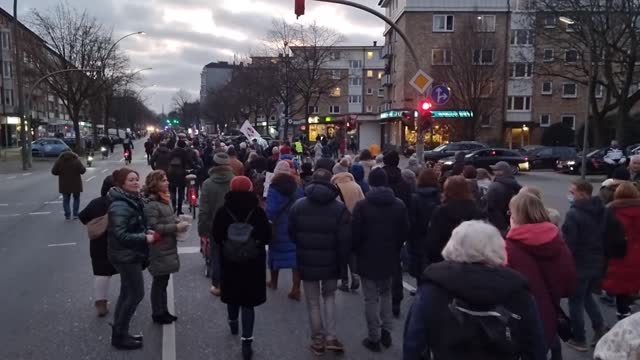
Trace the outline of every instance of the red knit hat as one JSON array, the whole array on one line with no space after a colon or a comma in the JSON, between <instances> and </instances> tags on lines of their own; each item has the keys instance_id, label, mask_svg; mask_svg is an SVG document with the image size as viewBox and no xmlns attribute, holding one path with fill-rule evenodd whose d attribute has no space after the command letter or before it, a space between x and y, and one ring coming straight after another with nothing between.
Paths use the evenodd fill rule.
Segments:
<instances>
[{"instance_id":1,"label":"red knit hat","mask_svg":"<svg viewBox=\"0 0 640 360\"><path fill-rule=\"evenodd\" d=\"M232 191L245 192L249 192L253 190L253 186L252 182L248 177L244 176L236 176L231 180L230 185L230 190Z\"/></svg>"}]
</instances>

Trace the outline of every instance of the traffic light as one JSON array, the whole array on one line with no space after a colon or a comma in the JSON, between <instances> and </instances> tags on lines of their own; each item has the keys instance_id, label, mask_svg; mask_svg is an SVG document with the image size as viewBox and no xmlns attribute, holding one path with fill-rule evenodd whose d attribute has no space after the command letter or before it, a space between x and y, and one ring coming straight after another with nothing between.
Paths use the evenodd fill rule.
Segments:
<instances>
[{"instance_id":1,"label":"traffic light","mask_svg":"<svg viewBox=\"0 0 640 360\"><path fill-rule=\"evenodd\" d=\"M305 0L295 0L295 14L297 17L298 18L303 15L304 15L305 11Z\"/></svg>"},{"instance_id":2,"label":"traffic light","mask_svg":"<svg viewBox=\"0 0 640 360\"><path fill-rule=\"evenodd\" d=\"M432 110L433 104L428 100L421 100L418 107L418 112L419 116L418 120L421 125L423 129L427 129L431 127L432 121Z\"/></svg>"}]
</instances>

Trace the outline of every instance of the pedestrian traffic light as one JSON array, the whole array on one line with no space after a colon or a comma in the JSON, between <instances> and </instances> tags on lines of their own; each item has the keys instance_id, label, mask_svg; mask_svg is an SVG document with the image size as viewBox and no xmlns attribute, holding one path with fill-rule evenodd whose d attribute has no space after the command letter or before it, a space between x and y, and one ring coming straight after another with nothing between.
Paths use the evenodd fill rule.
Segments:
<instances>
[{"instance_id":1,"label":"pedestrian traffic light","mask_svg":"<svg viewBox=\"0 0 640 360\"><path fill-rule=\"evenodd\" d=\"M418 112L419 116L418 121L421 125L423 129L427 129L431 127L432 123L432 110L433 104L428 100L421 100L418 107Z\"/></svg>"},{"instance_id":2,"label":"pedestrian traffic light","mask_svg":"<svg viewBox=\"0 0 640 360\"><path fill-rule=\"evenodd\" d=\"M297 17L298 18L303 15L304 15L305 11L305 0L295 0L295 14Z\"/></svg>"}]
</instances>

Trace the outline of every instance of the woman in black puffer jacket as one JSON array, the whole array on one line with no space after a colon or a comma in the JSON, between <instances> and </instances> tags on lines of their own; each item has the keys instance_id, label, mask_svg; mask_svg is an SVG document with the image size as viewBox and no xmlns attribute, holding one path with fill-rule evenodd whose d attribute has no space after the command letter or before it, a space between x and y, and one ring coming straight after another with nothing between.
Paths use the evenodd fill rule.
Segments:
<instances>
[{"instance_id":1,"label":"woman in black puffer jacket","mask_svg":"<svg viewBox=\"0 0 640 360\"><path fill-rule=\"evenodd\" d=\"M138 336L129 335L129 325L138 305L144 296L143 268L148 261L149 251L148 245L154 242L157 237L151 230L148 233L144 213L144 205L140 195L139 174L131 169L123 168L113 172L114 187L107 193L111 201L108 213L108 258L121 276L121 284L120 293L116 307L112 332L112 345L119 349L136 349L142 347L142 338Z\"/></svg>"}]
</instances>

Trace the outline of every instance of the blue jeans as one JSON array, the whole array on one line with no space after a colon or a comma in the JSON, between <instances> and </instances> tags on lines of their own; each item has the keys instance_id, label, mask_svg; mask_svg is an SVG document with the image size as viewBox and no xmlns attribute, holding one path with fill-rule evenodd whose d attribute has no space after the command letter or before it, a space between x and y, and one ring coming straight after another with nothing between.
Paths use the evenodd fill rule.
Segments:
<instances>
[{"instance_id":1,"label":"blue jeans","mask_svg":"<svg viewBox=\"0 0 640 360\"><path fill-rule=\"evenodd\" d=\"M598 272L590 274L582 274L578 276L576 292L569 299L569 306L571 323L574 339L581 342L586 341L584 322L584 311L586 311L590 319L594 329L601 329L604 325L604 321L599 306L594 299L592 294L594 289L599 286L601 276Z\"/></svg>"},{"instance_id":2,"label":"blue jeans","mask_svg":"<svg viewBox=\"0 0 640 360\"><path fill-rule=\"evenodd\" d=\"M247 340L252 340L253 336L253 332L255 320L255 312L253 307L243 307L236 305L228 304L227 307L228 314L228 318L229 322L238 322L241 313L242 317L241 321L242 325L242 339Z\"/></svg>"},{"instance_id":3,"label":"blue jeans","mask_svg":"<svg viewBox=\"0 0 640 360\"><path fill-rule=\"evenodd\" d=\"M67 219L71 216L70 203L71 196L73 195L73 217L78 216L80 203L80 193L75 193L71 194L62 194L63 196L63 204L64 214Z\"/></svg>"},{"instance_id":4,"label":"blue jeans","mask_svg":"<svg viewBox=\"0 0 640 360\"><path fill-rule=\"evenodd\" d=\"M210 258L211 274L212 286L219 288L220 286L221 262L220 255L221 250L219 244L214 242L213 239L210 239Z\"/></svg>"},{"instance_id":5,"label":"blue jeans","mask_svg":"<svg viewBox=\"0 0 640 360\"><path fill-rule=\"evenodd\" d=\"M121 282L120 292L114 314L114 320L113 327L118 334L128 334L130 322L136 310L138 305L144 297L144 280L142 271L142 264L138 263L132 264L113 264L120 274Z\"/></svg>"}]
</instances>

